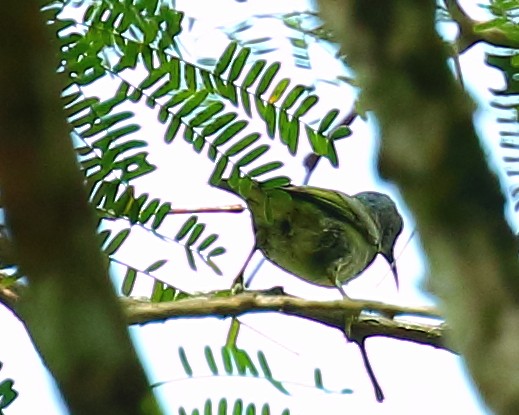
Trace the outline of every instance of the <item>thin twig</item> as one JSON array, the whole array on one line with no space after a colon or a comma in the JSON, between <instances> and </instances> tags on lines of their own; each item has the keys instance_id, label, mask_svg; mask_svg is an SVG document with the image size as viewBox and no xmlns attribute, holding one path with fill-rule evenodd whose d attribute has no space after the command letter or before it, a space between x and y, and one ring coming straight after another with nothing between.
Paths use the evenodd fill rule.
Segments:
<instances>
[{"instance_id":1,"label":"thin twig","mask_svg":"<svg viewBox=\"0 0 519 415\"><path fill-rule=\"evenodd\" d=\"M237 204L232 205L228 205L219 207L203 207L199 208L183 209L179 208L171 209L169 213L174 214L183 214L206 213L240 213L246 210L244 206Z\"/></svg>"}]
</instances>

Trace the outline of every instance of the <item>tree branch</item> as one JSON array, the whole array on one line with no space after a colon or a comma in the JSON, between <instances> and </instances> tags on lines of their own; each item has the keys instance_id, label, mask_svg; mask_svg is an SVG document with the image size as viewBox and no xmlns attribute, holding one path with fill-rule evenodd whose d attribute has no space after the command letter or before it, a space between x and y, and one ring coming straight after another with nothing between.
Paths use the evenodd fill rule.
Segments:
<instances>
[{"instance_id":1,"label":"tree branch","mask_svg":"<svg viewBox=\"0 0 519 415\"><path fill-rule=\"evenodd\" d=\"M419 308L408 308L377 302L346 299L326 302L303 299L285 295L267 295L255 292L246 292L234 296L224 297L205 297L158 303L152 303L146 300L123 298L121 300L129 324L146 324L170 319L212 317L235 317L249 313L276 312L282 314L304 318L344 332L345 317L358 315L362 312L369 311L380 315L360 315L352 325L352 338L359 339L375 336L382 336L400 340L410 341L455 352L445 344L446 325L440 325L417 323L396 320L385 316L418 316L439 319L439 314L435 309L427 307Z\"/></svg>"},{"instance_id":2,"label":"tree branch","mask_svg":"<svg viewBox=\"0 0 519 415\"><path fill-rule=\"evenodd\" d=\"M279 286L269 290L257 291L249 291L235 295L222 291L215 295L200 296L176 301L153 303L146 299L120 297L120 303L129 325L141 325L155 323L172 319L215 317L225 318L236 317L247 314L272 312L306 319L338 330L343 333L346 316L360 315L352 324L351 338L359 341L369 337L382 336L398 340L409 341L450 351L456 353L455 349L446 344L445 337L448 330L445 324L429 324L406 321L406 318L423 317L442 321L439 311L430 307L404 307L378 302L357 300L315 301L285 295ZM0 288L0 302L18 315L19 300L26 288L16 282L9 289L13 296Z\"/></svg>"},{"instance_id":3,"label":"tree branch","mask_svg":"<svg viewBox=\"0 0 519 415\"><path fill-rule=\"evenodd\" d=\"M471 18L462 8L458 1L454 0L445 0L446 7L453 20L458 24L460 32L458 38L458 43L459 53L461 53L480 42L485 42L494 46L502 47L515 48L519 48L519 42L508 37L505 32L504 32L498 28L488 28L484 30L478 29L478 26L486 22L477 21Z\"/></svg>"}]
</instances>

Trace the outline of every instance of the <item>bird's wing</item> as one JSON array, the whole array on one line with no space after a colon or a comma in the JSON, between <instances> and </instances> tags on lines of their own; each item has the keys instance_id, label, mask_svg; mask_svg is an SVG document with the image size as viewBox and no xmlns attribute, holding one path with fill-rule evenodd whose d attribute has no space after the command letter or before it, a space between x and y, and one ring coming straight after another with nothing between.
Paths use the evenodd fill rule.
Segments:
<instances>
[{"instance_id":1,"label":"bird's wing","mask_svg":"<svg viewBox=\"0 0 519 415\"><path fill-rule=\"evenodd\" d=\"M301 187L297 186L287 186L280 189L286 191L294 198L317 204L330 214L345 222L350 224L366 237L371 244L378 246L381 241L381 233L370 212L362 202L355 198L338 191L331 190L308 186Z\"/></svg>"},{"instance_id":2,"label":"bird's wing","mask_svg":"<svg viewBox=\"0 0 519 415\"><path fill-rule=\"evenodd\" d=\"M379 247L381 240L381 233L368 208L358 199L338 191L309 186L289 186L291 185L265 191L271 195L276 192L279 197L284 191L292 198L306 201L310 203L314 203L331 215L345 222L350 224L360 233L366 237L369 243ZM256 215L260 212L257 207L258 205L267 212L266 217L270 216L265 205L268 199L258 185L253 183L252 189L246 200L248 207L254 211ZM220 188L243 198L236 189L232 188L226 179L222 179L218 186Z\"/></svg>"}]
</instances>

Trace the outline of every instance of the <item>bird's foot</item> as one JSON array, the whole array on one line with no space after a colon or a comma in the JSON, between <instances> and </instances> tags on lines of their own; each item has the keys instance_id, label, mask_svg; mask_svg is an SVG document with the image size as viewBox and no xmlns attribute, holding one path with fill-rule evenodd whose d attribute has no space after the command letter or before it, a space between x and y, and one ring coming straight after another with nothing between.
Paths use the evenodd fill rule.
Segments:
<instances>
[{"instance_id":1,"label":"bird's foot","mask_svg":"<svg viewBox=\"0 0 519 415\"><path fill-rule=\"evenodd\" d=\"M345 312L344 329L344 333L347 339L350 340L351 336L351 331L352 325L358 321L359 314L351 314L351 311L348 312ZM344 290L340 281L336 280L335 283L336 288L338 289L344 299L351 300L351 299L346 293Z\"/></svg>"},{"instance_id":2,"label":"bird's foot","mask_svg":"<svg viewBox=\"0 0 519 415\"><path fill-rule=\"evenodd\" d=\"M351 315L353 314L345 314L344 327L344 333L347 340L351 340L352 336L352 326L358 321L359 315L357 314Z\"/></svg>"},{"instance_id":3,"label":"bird's foot","mask_svg":"<svg viewBox=\"0 0 519 415\"><path fill-rule=\"evenodd\" d=\"M231 293L234 295L242 293L244 290L244 283L243 272L240 272L236 278L234 280L231 287Z\"/></svg>"}]
</instances>

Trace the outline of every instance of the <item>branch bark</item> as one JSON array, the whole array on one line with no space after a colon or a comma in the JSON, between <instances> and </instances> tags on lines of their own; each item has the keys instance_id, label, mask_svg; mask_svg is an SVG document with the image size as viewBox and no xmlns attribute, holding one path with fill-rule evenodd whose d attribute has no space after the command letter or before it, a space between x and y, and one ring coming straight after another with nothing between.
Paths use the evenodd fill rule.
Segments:
<instances>
[{"instance_id":1,"label":"branch bark","mask_svg":"<svg viewBox=\"0 0 519 415\"><path fill-rule=\"evenodd\" d=\"M445 334L448 329L445 324L427 324L395 319L387 316L427 317L440 320L437 310L428 307L418 308L408 308L377 302L354 300L321 301L307 300L285 295L269 295L253 292L246 292L234 296L224 297L205 297L158 303L123 297L121 301L128 323L141 325L170 319L187 318L217 317L226 318L252 313L274 312L304 318L344 332L345 317L359 315L351 326L351 337L359 341L368 337L381 336L418 343L456 352L445 344ZM359 314L366 311L373 312L379 315Z\"/></svg>"},{"instance_id":2,"label":"branch bark","mask_svg":"<svg viewBox=\"0 0 519 415\"><path fill-rule=\"evenodd\" d=\"M369 337L382 336L398 340L409 341L457 353L445 340L448 327L443 321L438 310L430 307L404 307L378 302L346 299L335 301L316 301L285 295L279 286L269 290L257 291L249 291L235 295L199 296L182 300L154 303L146 299L128 298L124 297L119 300L128 325L142 325L160 322L171 319L217 317L223 318L236 317L247 314L271 312L303 318L338 330L343 333L346 316L358 316L351 328L351 337L359 342ZM20 298L24 295L25 287L15 284L6 289L0 289L0 302L10 309L17 315ZM431 324L412 322L415 317L424 317L437 320L437 324Z\"/></svg>"}]
</instances>

